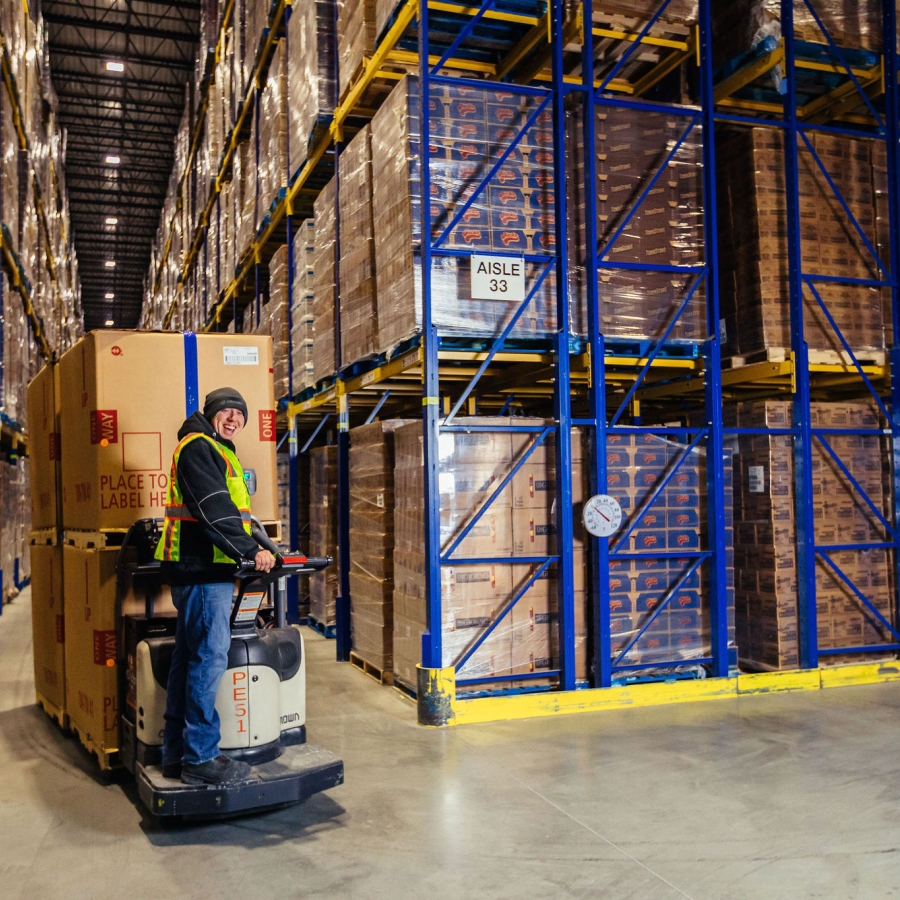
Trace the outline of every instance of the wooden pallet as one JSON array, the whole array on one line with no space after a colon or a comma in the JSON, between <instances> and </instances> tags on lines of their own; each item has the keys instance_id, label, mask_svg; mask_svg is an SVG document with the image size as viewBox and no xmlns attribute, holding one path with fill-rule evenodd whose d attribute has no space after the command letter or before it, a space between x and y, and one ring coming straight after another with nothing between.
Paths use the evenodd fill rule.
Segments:
<instances>
[{"instance_id":1,"label":"wooden pallet","mask_svg":"<svg viewBox=\"0 0 900 900\"><path fill-rule=\"evenodd\" d=\"M394 677L393 672L381 669L364 660L361 656L351 651L350 656L350 660L351 664L379 683L391 686L394 684Z\"/></svg>"},{"instance_id":2,"label":"wooden pallet","mask_svg":"<svg viewBox=\"0 0 900 900\"><path fill-rule=\"evenodd\" d=\"M308 615L307 620L308 627L317 632L324 637L328 639L336 639L336 624L327 624L320 621L311 615Z\"/></svg>"},{"instance_id":3,"label":"wooden pallet","mask_svg":"<svg viewBox=\"0 0 900 900\"><path fill-rule=\"evenodd\" d=\"M49 528L30 531L28 536L30 545L35 546L55 546L58 540L58 531L55 529Z\"/></svg>"},{"instance_id":4,"label":"wooden pallet","mask_svg":"<svg viewBox=\"0 0 900 900\"><path fill-rule=\"evenodd\" d=\"M109 771L120 766L119 750L107 750L99 746L92 740L90 736L84 733L75 725L70 722L70 727L72 732L88 753L95 757L101 771Z\"/></svg>"},{"instance_id":5,"label":"wooden pallet","mask_svg":"<svg viewBox=\"0 0 900 900\"><path fill-rule=\"evenodd\" d=\"M415 703L417 702L417 694L416 690L401 682L395 680L393 684L394 689L404 698Z\"/></svg>"},{"instance_id":6,"label":"wooden pallet","mask_svg":"<svg viewBox=\"0 0 900 900\"><path fill-rule=\"evenodd\" d=\"M53 704L39 693L36 693L36 700L37 704L50 718L54 720L63 731L69 731L69 719L67 713L62 709Z\"/></svg>"},{"instance_id":7,"label":"wooden pallet","mask_svg":"<svg viewBox=\"0 0 900 900\"><path fill-rule=\"evenodd\" d=\"M101 549L112 548L121 546L127 533L127 529L112 529L100 531L76 530L65 530L63 538L63 544L85 550L90 549Z\"/></svg>"},{"instance_id":8,"label":"wooden pallet","mask_svg":"<svg viewBox=\"0 0 900 900\"><path fill-rule=\"evenodd\" d=\"M263 521L262 524L264 530L268 536L270 538L277 544L282 543L283 532L282 521Z\"/></svg>"},{"instance_id":9,"label":"wooden pallet","mask_svg":"<svg viewBox=\"0 0 900 900\"><path fill-rule=\"evenodd\" d=\"M750 354L733 356L723 361L724 368L735 369L762 362L780 363L788 361L792 356L791 348L767 348ZM808 353L810 365L834 365L847 366L856 370L849 353L843 351L809 349ZM855 356L860 365L873 366L882 366L886 364L887 355L885 351L873 350L854 351Z\"/></svg>"}]
</instances>

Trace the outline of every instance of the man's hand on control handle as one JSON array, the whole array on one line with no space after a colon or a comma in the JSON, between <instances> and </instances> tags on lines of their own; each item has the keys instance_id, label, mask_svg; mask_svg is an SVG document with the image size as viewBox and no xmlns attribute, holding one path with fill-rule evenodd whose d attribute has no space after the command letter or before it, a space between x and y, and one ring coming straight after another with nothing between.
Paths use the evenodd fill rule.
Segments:
<instances>
[{"instance_id":1,"label":"man's hand on control handle","mask_svg":"<svg viewBox=\"0 0 900 900\"><path fill-rule=\"evenodd\" d=\"M275 557L273 555L270 551L264 549L260 549L255 556L255 570L268 573L272 570L276 563Z\"/></svg>"}]
</instances>

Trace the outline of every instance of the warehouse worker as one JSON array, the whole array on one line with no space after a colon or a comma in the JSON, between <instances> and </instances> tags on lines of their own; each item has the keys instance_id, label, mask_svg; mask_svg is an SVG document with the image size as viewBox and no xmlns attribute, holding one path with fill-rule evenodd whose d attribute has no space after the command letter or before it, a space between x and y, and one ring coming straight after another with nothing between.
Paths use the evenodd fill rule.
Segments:
<instances>
[{"instance_id":1,"label":"warehouse worker","mask_svg":"<svg viewBox=\"0 0 900 900\"><path fill-rule=\"evenodd\" d=\"M220 724L215 705L219 682L227 667L235 566L237 559L255 560L255 569L268 573L276 563L273 554L259 547L251 534L249 491L232 441L249 416L246 402L236 389L223 387L206 395L203 411L191 414L178 432L179 443L174 454L167 493L163 532L156 551L164 579L171 587L177 614L176 638L168 680L163 749L163 775L169 778L179 778L187 784L229 784L247 779L251 766L219 753Z\"/></svg>"}]
</instances>

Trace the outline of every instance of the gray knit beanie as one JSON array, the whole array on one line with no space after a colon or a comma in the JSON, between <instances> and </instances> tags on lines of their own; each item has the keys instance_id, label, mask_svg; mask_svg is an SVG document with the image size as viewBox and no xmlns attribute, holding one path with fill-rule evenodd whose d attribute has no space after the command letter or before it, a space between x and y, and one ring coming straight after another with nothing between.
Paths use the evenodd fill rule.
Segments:
<instances>
[{"instance_id":1,"label":"gray knit beanie","mask_svg":"<svg viewBox=\"0 0 900 900\"><path fill-rule=\"evenodd\" d=\"M228 387L222 387L211 392L205 397L203 412L204 417L211 422L216 414L227 408L241 410L246 425L248 418L248 410L247 405L243 397L236 389Z\"/></svg>"}]
</instances>

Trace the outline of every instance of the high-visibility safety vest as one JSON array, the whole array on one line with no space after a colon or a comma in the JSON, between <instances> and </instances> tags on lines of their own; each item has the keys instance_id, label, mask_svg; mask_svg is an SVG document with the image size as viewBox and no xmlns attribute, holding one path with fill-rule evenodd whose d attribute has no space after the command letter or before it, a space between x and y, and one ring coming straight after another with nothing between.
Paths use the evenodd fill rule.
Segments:
<instances>
[{"instance_id":1,"label":"high-visibility safety vest","mask_svg":"<svg viewBox=\"0 0 900 900\"><path fill-rule=\"evenodd\" d=\"M177 466L181 451L193 440L202 439L209 441L226 461L226 481L230 497L239 511L245 532L251 535L250 496L239 460L233 452L210 437L199 432L187 436L178 445L173 456L165 503L165 517L162 534L155 552L155 558L160 561L180 561L181 523L199 521L190 515L177 480ZM214 545L214 563L237 563Z\"/></svg>"}]
</instances>

